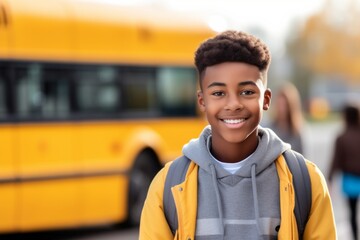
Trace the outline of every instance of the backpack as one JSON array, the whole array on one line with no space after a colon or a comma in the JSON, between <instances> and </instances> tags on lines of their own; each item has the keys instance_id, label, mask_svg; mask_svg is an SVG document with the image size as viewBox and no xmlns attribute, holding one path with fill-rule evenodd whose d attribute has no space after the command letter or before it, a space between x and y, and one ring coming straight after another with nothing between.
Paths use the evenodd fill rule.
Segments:
<instances>
[{"instance_id":1,"label":"backpack","mask_svg":"<svg viewBox=\"0 0 360 240\"><path fill-rule=\"evenodd\" d=\"M299 236L302 240L304 231L309 215L311 208L312 197L311 194L311 182L308 170L303 156L300 154L292 150L288 150L282 153L293 176L293 183L295 190L295 205L294 212L296 219ZM171 164L165 180L163 199L164 213L171 230L174 235L179 224L178 223L177 214L175 205L171 190L172 187L184 181L189 166L191 161L185 155L178 158Z\"/></svg>"}]
</instances>

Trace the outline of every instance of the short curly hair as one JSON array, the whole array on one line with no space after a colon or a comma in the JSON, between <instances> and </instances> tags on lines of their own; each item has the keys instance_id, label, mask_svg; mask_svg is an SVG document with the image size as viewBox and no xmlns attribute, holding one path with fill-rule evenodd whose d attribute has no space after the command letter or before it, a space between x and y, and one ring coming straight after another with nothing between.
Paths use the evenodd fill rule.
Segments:
<instances>
[{"instance_id":1,"label":"short curly hair","mask_svg":"<svg viewBox=\"0 0 360 240\"><path fill-rule=\"evenodd\" d=\"M195 53L195 64L201 80L204 71L207 67L226 62L242 62L257 66L261 72L266 71L270 65L271 55L267 45L258 38L253 35L240 31L235 31L229 30L219 34L212 38L208 39L201 44Z\"/></svg>"}]
</instances>

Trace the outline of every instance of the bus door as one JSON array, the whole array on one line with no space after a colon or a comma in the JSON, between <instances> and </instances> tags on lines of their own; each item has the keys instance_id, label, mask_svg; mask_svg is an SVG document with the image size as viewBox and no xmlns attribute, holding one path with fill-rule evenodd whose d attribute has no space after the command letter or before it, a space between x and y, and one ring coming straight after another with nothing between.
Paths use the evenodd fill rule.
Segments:
<instances>
[{"instance_id":1,"label":"bus door","mask_svg":"<svg viewBox=\"0 0 360 240\"><path fill-rule=\"evenodd\" d=\"M79 195L79 184L80 170L77 166L74 156L74 133L73 124L66 120L70 117L70 84L69 75L67 70L56 65L27 62L17 64L14 71L16 80L16 91L15 95L17 114L19 118L17 141L20 183L20 227L24 229L49 228L60 226L72 226L77 224L79 220L78 212L80 208Z\"/></svg>"}]
</instances>

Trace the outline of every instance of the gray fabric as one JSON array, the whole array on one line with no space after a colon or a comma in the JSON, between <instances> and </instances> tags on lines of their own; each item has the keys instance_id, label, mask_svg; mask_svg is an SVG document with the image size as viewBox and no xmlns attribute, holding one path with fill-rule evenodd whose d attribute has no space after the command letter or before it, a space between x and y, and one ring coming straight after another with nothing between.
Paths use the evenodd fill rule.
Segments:
<instances>
[{"instance_id":1,"label":"gray fabric","mask_svg":"<svg viewBox=\"0 0 360 240\"><path fill-rule=\"evenodd\" d=\"M214 161L207 147L208 141L211 141L211 129L208 125L203 131L198 139L191 140L183 149L183 154L199 165L198 192L198 205L196 235L196 239L250 239L277 239L277 233L276 229L280 224L280 216L279 183L276 167L274 162L281 153L290 148L290 145L283 142L278 138L274 132L269 129L259 127L259 143L257 149L247 161L235 174L231 174Z\"/></svg>"},{"instance_id":2,"label":"gray fabric","mask_svg":"<svg viewBox=\"0 0 360 240\"><path fill-rule=\"evenodd\" d=\"M177 212L173 196L171 192L171 187L176 185L184 181L186 176L186 173L190 163L189 159L183 156L181 156L175 160L171 165L167 174L164 188L163 203L164 208L165 216L173 234L175 234L175 232L178 227L178 223Z\"/></svg>"}]
</instances>

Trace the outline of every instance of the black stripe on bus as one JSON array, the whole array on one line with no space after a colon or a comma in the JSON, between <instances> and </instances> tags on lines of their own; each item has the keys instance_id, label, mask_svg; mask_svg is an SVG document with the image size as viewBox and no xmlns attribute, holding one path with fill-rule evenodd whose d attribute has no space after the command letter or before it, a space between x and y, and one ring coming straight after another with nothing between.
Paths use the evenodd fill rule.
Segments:
<instances>
[{"instance_id":1,"label":"black stripe on bus","mask_svg":"<svg viewBox=\"0 0 360 240\"><path fill-rule=\"evenodd\" d=\"M41 175L35 176L20 176L5 178L0 178L0 184L22 183L35 182L51 181L56 180L60 180L77 179L93 177L100 177L113 176L128 175L129 173L128 171L122 170L103 170L105 171L87 172L86 173L80 172L69 173L59 174L49 175L39 176Z\"/></svg>"}]
</instances>

